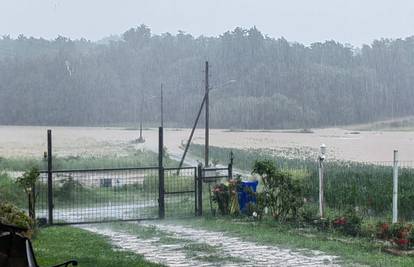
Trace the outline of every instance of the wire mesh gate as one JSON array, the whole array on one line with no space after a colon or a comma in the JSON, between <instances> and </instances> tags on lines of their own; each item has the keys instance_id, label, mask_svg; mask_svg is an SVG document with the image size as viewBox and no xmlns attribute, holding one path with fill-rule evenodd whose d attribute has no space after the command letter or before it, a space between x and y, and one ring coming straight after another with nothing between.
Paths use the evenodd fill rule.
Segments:
<instances>
[{"instance_id":1,"label":"wire mesh gate","mask_svg":"<svg viewBox=\"0 0 414 267\"><path fill-rule=\"evenodd\" d=\"M179 172L177 168L164 168L164 187L160 192L159 167L148 167L146 168L98 169L84 170L56 170L51 172L52 184L48 184L49 172L42 172L36 190L38 195L36 211L37 218L41 218L51 224L71 224L156 219L160 218L160 208L165 210L166 217L187 217L196 215L196 181L197 167L182 167ZM51 202L49 198L49 188L51 192ZM161 206L160 200L162 196L163 202Z\"/></svg>"},{"instance_id":2,"label":"wire mesh gate","mask_svg":"<svg viewBox=\"0 0 414 267\"><path fill-rule=\"evenodd\" d=\"M157 219L161 219L165 217L186 217L202 214L203 190L203 184L210 178L216 178L231 177L232 170L231 163L228 168L205 168L199 167L163 168L163 128L159 127L159 140L158 167L67 170L53 170L52 165L52 139L51 130L48 130L48 152L44 154L47 161L47 171L41 171L39 180L33 189L37 195L36 218L48 224L70 224Z\"/></svg>"}]
</instances>

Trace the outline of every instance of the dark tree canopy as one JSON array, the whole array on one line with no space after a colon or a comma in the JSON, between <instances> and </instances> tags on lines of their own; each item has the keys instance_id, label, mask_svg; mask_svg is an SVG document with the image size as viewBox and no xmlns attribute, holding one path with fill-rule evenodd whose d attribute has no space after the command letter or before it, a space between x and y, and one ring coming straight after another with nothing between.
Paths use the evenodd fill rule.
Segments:
<instances>
[{"instance_id":1,"label":"dark tree canopy","mask_svg":"<svg viewBox=\"0 0 414 267\"><path fill-rule=\"evenodd\" d=\"M305 46L298 43L291 43L283 38L275 39L265 36L256 28L247 29L237 28L218 37L194 37L186 33L153 35L148 27L143 25L127 31L119 38L112 36L105 42L91 42L83 39L73 40L60 36L54 40L30 38L21 35L16 40L4 35L0 40L0 124L61 125L102 125L135 123L142 117L145 122L155 124L159 119L159 99L152 96L158 96L161 82L165 85L165 118L167 126L191 126L202 98L203 90L203 64L207 59L211 65L211 83L213 88L230 80L237 81L211 92L211 125L218 128L304 128L359 123L414 114L414 37L394 40L382 39L358 49L332 41Z\"/></svg>"}]
</instances>

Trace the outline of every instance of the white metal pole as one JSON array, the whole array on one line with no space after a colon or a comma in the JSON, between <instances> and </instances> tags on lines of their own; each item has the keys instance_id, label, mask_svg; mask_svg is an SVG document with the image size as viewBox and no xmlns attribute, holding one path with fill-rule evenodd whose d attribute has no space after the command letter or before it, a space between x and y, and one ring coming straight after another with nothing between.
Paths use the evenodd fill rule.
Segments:
<instances>
[{"instance_id":1,"label":"white metal pole","mask_svg":"<svg viewBox=\"0 0 414 267\"><path fill-rule=\"evenodd\" d=\"M320 217L323 218L324 216L324 188L323 183L324 185L323 172L323 158L321 157L319 157L319 209Z\"/></svg>"},{"instance_id":2,"label":"white metal pole","mask_svg":"<svg viewBox=\"0 0 414 267\"><path fill-rule=\"evenodd\" d=\"M398 219L398 150L394 150L393 172L393 200L392 205L393 209L392 214L392 221L393 223L397 223Z\"/></svg>"}]
</instances>

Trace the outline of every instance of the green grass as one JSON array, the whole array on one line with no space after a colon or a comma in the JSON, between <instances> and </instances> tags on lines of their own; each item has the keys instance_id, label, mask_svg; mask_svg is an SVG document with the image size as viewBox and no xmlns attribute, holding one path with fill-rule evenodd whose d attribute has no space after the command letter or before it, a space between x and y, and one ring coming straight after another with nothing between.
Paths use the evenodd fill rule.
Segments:
<instances>
[{"instance_id":1,"label":"green grass","mask_svg":"<svg viewBox=\"0 0 414 267\"><path fill-rule=\"evenodd\" d=\"M111 246L105 238L81 229L70 227L51 227L42 229L36 236L33 244L38 262L40 266L51 266L65 261L71 259L77 259L80 267L111 267L115 266L120 267L162 266L162 265L151 263L147 261L141 256L133 253L116 250Z\"/></svg>"},{"instance_id":2,"label":"green grass","mask_svg":"<svg viewBox=\"0 0 414 267\"><path fill-rule=\"evenodd\" d=\"M156 166L158 163L158 158L157 154L151 151L145 151L135 151L134 152L124 156L89 156L85 157L77 156L53 157L53 170L88 169L111 168L137 167L150 166ZM16 157L8 158L0 157L0 170L20 171L24 171L32 167L36 167L42 170L47 170L47 163L43 158L23 157Z\"/></svg>"},{"instance_id":3,"label":"green grass","mask_svg":"<svg viewBox=\"0 0 414 267\"><path fill-rule=\"evenodd\" d=\"M414 266L414 257L402 257L394 256L381 252L381 247L369 239L361 238L349 238L338 234L321 232L311 228L301 228L291 225L278 223L274 221L270 221L255 222L225 218L204 218L181 221L174 221L176 223L209 230L225 232L230 235L239 237L246 241L250 241L268 245L273 245L285 248L296 249L306 249L319 250L332 255L340 256L346 266L351 266L356 263L370 266L389 267L389 266L402 267Z\"/></svg>"}]
</instances>

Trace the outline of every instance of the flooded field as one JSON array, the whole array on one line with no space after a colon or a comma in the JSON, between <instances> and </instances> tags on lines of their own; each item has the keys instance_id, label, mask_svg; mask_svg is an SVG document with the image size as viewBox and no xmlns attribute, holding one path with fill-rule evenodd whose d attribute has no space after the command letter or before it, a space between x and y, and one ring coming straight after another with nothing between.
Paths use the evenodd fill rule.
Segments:
<instances>
[{"instance_id":1,"label":"flooded field","mask_svg":"<svg viewBox=\"0 0 414 267\"><path fill-rule=\"evenodd\" d=\"M345 160L374 162L379 161L392 161L393 149L399 150L401 160L411 160L414 156L414 133L406 131L364 131L358 132L337 128L328 128L326 129L317 129L310 133L302 133L298 131L239 131L215 129L211 130L210 145L215 146L246 149L253 148L273 149L276 153L292 157L316 156L320 145L324 143L328 148L328 158ZM126 155L136 149L149 149L157 152L158 129L147 129L143 131L143 135L146 140L145 144L137 144L133 141L139 137L139 131L124 128L92 127L54 127L20 126L0 126L0 157L18 157L22 156L41 157L46 149L46 131L49 127L53 132L53 142L54 154L60 156L83 156ZM165 129L165 144L170 154L177 155L182 155L181 144L187 141L191 129ZM204 133L203 128L195 131L194 143L202 144Z\"/></svg>"}]
</instances>

